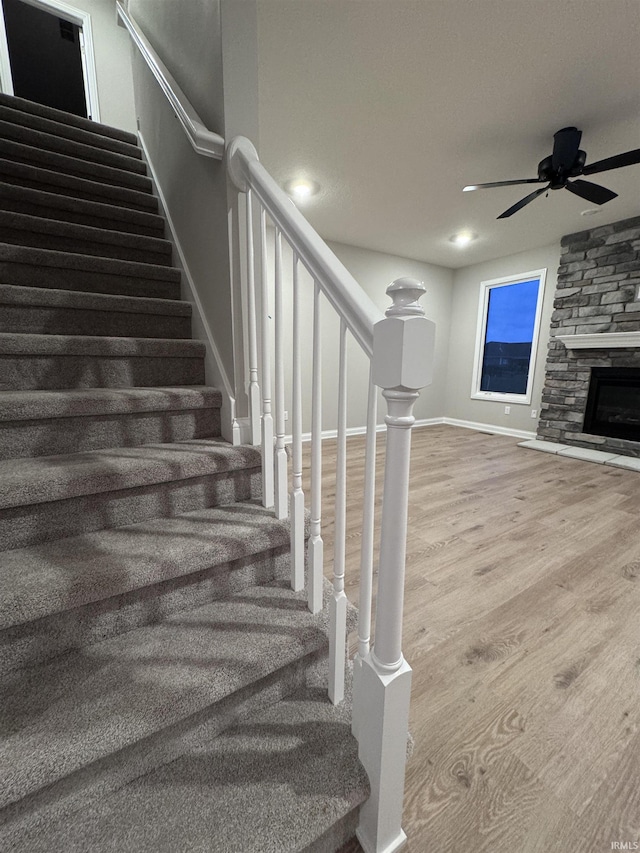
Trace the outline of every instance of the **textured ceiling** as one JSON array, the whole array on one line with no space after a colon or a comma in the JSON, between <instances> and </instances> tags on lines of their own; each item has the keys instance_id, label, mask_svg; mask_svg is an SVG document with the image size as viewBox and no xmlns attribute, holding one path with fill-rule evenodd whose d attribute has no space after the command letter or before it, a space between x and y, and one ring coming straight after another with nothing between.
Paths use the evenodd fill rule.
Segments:
<instances>
[{"instance_id":1,"label":"textured ceiling","mask_svg":"<svg viewBox=\"0 0 640 853\"><path fill-rule=\"evenodd\" d=\"M581 129L588 163L640 146L640 0L280 0L258 0L260 135L260 157L279 183L304 174L321 184L321 192L303 207L305 214L324 238L456 268L551 243L566 234L640 214L640 164L592 178L620 194L592 217L581 216L581 211L594 206L563 190L548 193L506 221L495 217L536 187L509 187L462 194L461 187L471 183L535 177L538 162L552 151L554 131L572 124ZM463 227L478 233L478 240L463 250L452 245L448 238Z\"/></svg>"}]
</instances>

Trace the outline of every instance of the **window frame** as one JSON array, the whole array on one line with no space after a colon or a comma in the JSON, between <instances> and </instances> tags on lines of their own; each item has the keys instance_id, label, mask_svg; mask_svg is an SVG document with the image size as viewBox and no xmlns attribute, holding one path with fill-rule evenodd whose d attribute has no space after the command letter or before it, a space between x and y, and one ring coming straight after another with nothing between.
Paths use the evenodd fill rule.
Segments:
<instances>
[{"instance_id":1,"label":"window frame","mask_svg":"<svg viewBox=\"0 0 640 853\"><path fill-rule=\"evenodd\" d=\"M485 400L526 405L531 403L538 345L547 269L543 268L519 274L481 281L480 286L474 360L471 391L471 399ZM534 322L526 392L522 394L484 391L480 388L490 292L494 288L526 282L539 278L539 285Z\"/></svg>"}]
</instances>

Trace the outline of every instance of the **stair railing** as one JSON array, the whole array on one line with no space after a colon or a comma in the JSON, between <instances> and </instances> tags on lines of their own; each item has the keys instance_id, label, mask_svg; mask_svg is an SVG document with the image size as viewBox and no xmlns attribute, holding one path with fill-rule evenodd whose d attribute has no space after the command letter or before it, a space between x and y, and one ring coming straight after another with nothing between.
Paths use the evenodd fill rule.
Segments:
<instances>
[{"instance_id":1,"label":"stair railing","mask_svg":"<svg viewBox=\"0 0 640 853\"><path fill-rule=\"evenodd\" d=\"M401 827L411 679L411 669L402 655L402 627L412 411L420 389L431 383L435 327L418 303L426 288L413 278L399 278L386 289L393 302L384 316L260 163L251 141L237 136L225 149L230 180L246 199L243 242L245 248L249 418L251 442L262 446L263 501L280 518L291 516L291 585L297 591L306 586L309 610L317 614L323 607L322 468L322 437L321 303L327 301L340 320L333 584L330 606L329 698L336 704L344 699L345 684L347 599L345 592L346 525L347 335L353 336L369 360L358 632L358 651L354 660L352 728L359 744L359 756L369 776L372 794L361 808L357 835L366 853L394 853L407 839ZM118 14L174 110L196 153L221 160L226 146L221 136L208 130L135 21L117 1ZM305 498L302 488L302 384L300 335L300 264L308 271L314 281L312 346L310 536L305 544ZM287 492L288 461L285 444L284 290L283 239L293 251L292 422L292 476L289 498ZM385 465L381 513L375 641L371 647L374 563L377 388L387 401ZM274 226L274 342L271 338L268 274L267 221ZM275 425L272 408L272 377L275 382ZM256 253L254 234L260 244Z\"/></svg>"},{"instance_id":2,"label":"stair railing","mask_svg":"<svg viewBox=\"0 0 640 853\"><path fill-rule=\"evenodd\" d=\"M371 782L371 796L361 809L358 837L366 853L392 853L407 840L401 827L408 728L411 669L402 655L402 629L412 413L420 389L431 383L435 327L418 303L426 288L415 279L399 278L386 289L393 303L384 316L264 168L250 140L237 136L227 148L227 165L232 182L245 198L244 232L241 241L246 250L248 383L250 433L263 450L263 505L274 508L277 518L291 517L291 584L294 591L306 588L309 608L315 614L322 609L323 549L321 518L322 450L321 297L331 306L340 320L333 581L330 603L329 699L336 704L343 701L345 686L347 599L345 592L347 413L347 336L351 333L370 361L367 413L359 607L358 644L353 677L353 731L359 742L359 755ZM305 498L302 488L302 395L300 307L301 297L300 266L304 267L314 281L311 399L310 534L305 556ZM387 401L385 466L381 515L377 597L374 646L370 643L374 564L377 387ZM292 251L292 333L291 384L292 434L291 485L287 486L288 462L285 444L284 291L283 240ZM273 336L272 342L267 233L268 222L274 228L273 297ZM275 442L272 403L272 375L275 381Z\"/></svg>"}]
</instances>

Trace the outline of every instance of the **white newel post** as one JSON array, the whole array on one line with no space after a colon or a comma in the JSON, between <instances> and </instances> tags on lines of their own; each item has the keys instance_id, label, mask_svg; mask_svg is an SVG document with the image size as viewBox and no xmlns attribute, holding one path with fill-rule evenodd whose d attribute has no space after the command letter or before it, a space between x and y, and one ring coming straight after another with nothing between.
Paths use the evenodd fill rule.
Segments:
<instances>
[{"instance_id":1,"label":"white newel post","mask_svg":"<svg viewBox=\"0 0 640 853\"><path fill-rule=\"evenodd\" d=\"M386 318L374 326L372 374L374 383L382 389L388 407L386 448L374 647L363 661L357 684L357 706L363 710L358 727L359 755L371 782L371 796L361 809L357 836L366 853L391 853L400 849L406 840L401 824L402 818L411 679L411 669L402 655L402 631L411 432L414 421L412 410L421 388L431 383L436 324L426 318L418 301L425 291L424 285L413 278L400 278L386 289L394 303L386 312Z\"/></svg>"}]
</instances>

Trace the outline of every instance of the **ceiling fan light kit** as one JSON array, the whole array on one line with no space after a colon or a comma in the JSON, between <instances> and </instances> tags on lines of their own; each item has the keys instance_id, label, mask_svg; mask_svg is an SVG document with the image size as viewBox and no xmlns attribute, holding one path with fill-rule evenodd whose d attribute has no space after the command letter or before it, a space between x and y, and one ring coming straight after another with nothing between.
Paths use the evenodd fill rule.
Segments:
<instances>
[{"instance_id":1,"label":"ceiling fan light kit","mask_svg":"<svg viewBox=\"0 0 640 853\"><path fill-rule=\"evenodd\" d=\"M617 197L616 193L598 184L580 179L581 175L590 175L640 163L640 149L636 149L586 165L586 152L579 148L582 132L574 127L565 127L554 134L553 152L538 164L538 178L503 181L464 186L463 191L527 184L546 183L544 187L538 188L499 215L498 219L508 218L541 195L550 190L566 189L593 204L602 205Z\"/></svg>"}]
</instances>

